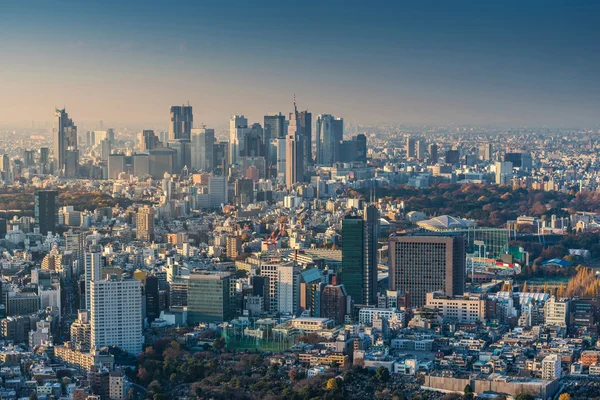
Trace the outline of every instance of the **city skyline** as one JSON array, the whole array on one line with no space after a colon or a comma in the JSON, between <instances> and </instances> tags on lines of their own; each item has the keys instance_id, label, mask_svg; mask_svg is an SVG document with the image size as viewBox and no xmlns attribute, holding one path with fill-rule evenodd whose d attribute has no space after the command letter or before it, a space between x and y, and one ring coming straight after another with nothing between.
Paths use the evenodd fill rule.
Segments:
<instances>
[{"instance_id":1,"label":"city skyline","mask_svg":"<svg viewBox=\"0 0 600 400\"><path fill-rule=\"evenodd\" d=\"M293 92L314 115L328 113L341 116L351 123L474 124L573 126L598 126L596 111L600 107L597 45L593 40L599 32L593 17L600 6L590 1L569 5L558 2L483 4L468 1L458 4L385 4L376 9L354 2L309 3L300 8L271 2L247 10L234 2L216 5L183 4L175 9L157 2L123 4L109 1L101 6L72 2L58 7L50 2L39 2L33 7L10 3L0 6L2 16L0 52L9 61L0 73L0 91L11 94L0 99L0 124L26 126L51 120L52 107L66 107L79 124L101 120L113 124L168 124L168 106L190 102L196 109L196 125L224 127L232 114L243 114L251 121L262 121L264 115L289 111Z\"/></svg>"}]
</instances>

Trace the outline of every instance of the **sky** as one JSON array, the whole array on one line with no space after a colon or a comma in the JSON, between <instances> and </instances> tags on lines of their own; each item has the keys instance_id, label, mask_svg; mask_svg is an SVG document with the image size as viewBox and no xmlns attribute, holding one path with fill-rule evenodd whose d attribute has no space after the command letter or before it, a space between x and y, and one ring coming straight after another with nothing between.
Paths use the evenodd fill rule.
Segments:
<instances>
[{"instance_id":1,"label":"sky","mask_svg":"<svg viewBox=\"0 0 600 400\"><path fill-rule=\"evenodd\" d=\"M460 1L312 1L226 1L78 1L0 1L0 125L50 121L55 107L65 107L77 124L102 120L107 124L168 125L169 106L190 103L194 108L194 125L226 126L231 115L241 114L258 123L266 113L291 111L294 93L299 107L317 114L328 113L361 124L392 122L411 124L491 124L513 126L556 126L597 127L600 123L600 1Z\"/></svg>"}]
</instances>

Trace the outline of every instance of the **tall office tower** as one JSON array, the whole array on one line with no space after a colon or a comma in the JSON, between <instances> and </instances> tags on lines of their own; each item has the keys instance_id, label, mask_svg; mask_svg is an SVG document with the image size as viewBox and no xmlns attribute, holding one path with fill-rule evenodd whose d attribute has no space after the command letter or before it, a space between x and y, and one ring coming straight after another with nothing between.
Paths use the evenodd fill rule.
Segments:
<instances>
[{"instance_id":1,"label":"tall office tower","mask_svg":"<svg viewBox=\"0 0 600 400\"><path fill-rule=\"evenodd\" d=\"M260 275L268 278L269 286L269 300L265 299L265 308L270 310L273 313L288 313L292 314L297 311L299 303L299 270L295 267L294 262L288 262L284 263L278 262L270 263L268 261L260 265Z\"/></svg>"},{"instance_id":2,"label":"tall office tower","mask_svg":"<svg viewBox=\"0 0 600 400\"><path fill-rule=\"evenodd\" d=\"M407 137L406 152L406 157L409 158L414 158L416 155L416 141L415 139L411 137Z\"/></svg>"},{"instance_id":3,"label":"tall office tower","mask_svg":"<svg viewBox=\"0 0 600 400\"><path fill-rule=\"evenodd\" d=\"M150 155L146 153L139 153L133 155L133 175L139 178L146 177L150 175Z\"/></svg>"},{"instance_id":4,"label":"tall office tower","mask_svg":"<svg viewBox=\"0 0 600 400\"><path fill-rule=\"evenodd\" d=\"M287 138L279 139L275 139L276 151L276 162L277 176L278 180L285 183L286 179L286 146Z\"/></svg>"},{"instance_id":5,"label":"tall office tower","mask_svg":"<svg viewBox=\"0 0 600 400\"><path fill-rule=\"evenodd\" d=\"M125 155L121 154L110 154L108 157L108 179L114 180L119 179L119 174L125 172L126 166Z\"/></svg>"},{"instance_id":6,"label":"tall office tower","mask_svg":"<svg viewBox=\"0 0 600 400\"><path fill-rule=\"evenodd\" d=\"M312 113L305 111L296 112L297 116L298 131L302 138L304 144L303 155L304 153L304 158L303 162L305 167L313 164L312 151Z\"/></svg>"},{"instance_id":7,"label":"tall office tower","mask_svg":"<svg viewBox=\"0 0 600 400\"><path fill-rule=\"evenodd\" d=\"M170 109L169 140L169 141L184 140L189 140L191 135L191 131L193 124L193 116L192 107L188 105L188 106L183 105L181 106L172 106Z\"/></svg>"},{"instance_id":8,"label":"tall office tower","mask_svg":"<svg viewBox=\"0 0 600 400\"><path fill-rule=\"evenodd\" d=\"M146 277L144 285L144 290L146 305L145 309L146 311L146 317L149 323L160 317L161 307L160 309L159 280L156 276L151 275Z\"/></svg>"},{"instance_id":9,"label":"tall office tower","mask_svg":"<svg viewBox=\"0 0 600 400\"><path fill-rule=\"evenodd\" d=\"M154 149L159 146L160 141L153 130L143 130L138 133L138 149L143 152Z\"/></svg>"},{"instance_id":10,"label":"tall office tower","mask_svg":"<svg viewBox=\"0 0 600 400\"><path fill-rule=\"evenodd\" d=\"M239 157L263 157L264 155L265 147L264 149L263 138L264 136L263 129L259 123L254 123L250 129L245 130L244 135L243 142L244 144L243 148L239 148Z\"/></svg>"},{"instance_id":11,"label":"tall office tower","mask_svg":"<svg viewBox=\"0 0 600 400\"><path fill-rule=\"evenodd\" d=\"M416 158L420 160L424 160L425 158L426 144L425 140L421 139L420 139L416 141L416 146L415 144L416 150Z\"/></svg>"},{"instance_id":12,"label":"tall office tower","mask_svg":"<svg viewBox=\"0 0 600 400\"><path fill-rule=\"evenodd\" d=\"M111 143L108 139L104 139L101 143L101 160L106 161L108 160L108 157L111 153Z\"/></svg>"},{"instance_id":13,"label":"tall office tower","mask_svg":"<svg viewBox=\"0 0 600 400\"><path fill-rule=\"evenodd\" d=\"M339 161L340 157L339 153L340 149L340 143L343 138L343 119L337 119L329 114L322 114L317 116L316 125L316 144L317 148L316 159L316 163L322 165L330 165L335 162Z\"/></svg>"},{"instance_id":14,"label":"tall office tower","mask_svg":"<svg viewBox=\"0 0 600 400\"><path fill-rule=\"evenodd\" d=\"M346 304L347 306L347 294L344 285L340 285L333 281L332 284L325 286L321 295L321 317L324 318L333 319L338 324L343 324L347 313Z\"/></svg>"},{"instance_id":15,"label":"tall office tower","mask_svg":"<svg viewBox=\"0 0 600 400\"><path fill-rule=\"evenodd\" d=\"M183 169L191 164L191 144L189 139L179 139L168 143L168 147L176 151L172 154L174 155L173 162L173 169L174 173L178 174L182 173Z\"/></svg>"},{"instance_id":16,"label":"tall office tower","mask_svg":"<svg viewBox=\"0 0 600 400\"><path fill-rule=\"evenodd\" d=\"M523 170L530 170L532 167L532 158L530 153L517 152L515 153L506 153L504 156L504 162L512 162L513 167L522 169Z\"/></svg>"},{"instance_id":17,"label":"tall office tower","mask_svg":"<svg viewBox=\"0 0 600 400\"><path fill-rule=\"evenodd\" d=\"M254 203L254 182L252 179L240 178L235 181L234 194L236 198L236 203L243 206Z\"/></svg>"},{"instance_id":18,"label":"tall office tower","mask_svg":"<svg viewBox=\"0 0 600 400\"><path fill-rule=\"evenodd\" d=\"M69 147L65 153L65 161L63 173L63 176L69 178L73 178L77 177L78 173L79 163L79 151L73 147Z\"/></svg>"},{"instance_id":19,"label":"tall office tower","mask_svg":"<svg viewBox=\"0 0 600 400\"><path fill-rule=\"evenodd\" d=\"M23 158L24 164L26 167L30 167L35 165L34 157L35 151L33 150L25 150L23 153Z\"/></svg>"},{"instance_id":20,"label":"tall office tower","mask_svg":"<svg viewBox=\"0 0 600 400\"><path fill-rule=\"evenodd\" d=\"M414 307L419 307L426 304L426 293L438 291L442 291L448 296L463 295L465 282L465 270L466 248L464 236L392 236L389 240L389 286L390 290L406 293L410 299L410 304Z\"/></svg>"},{"instance_id":21,"label":"tall office tower","mask_svg":"<svg viewBox=\"0 0 600 400\"><path fill-rule=\"evenodd\" d=\"M358 161L366 163L367 161L367 142L366 135L362 134L357 134L353 139L353 140L356 144L356 161Z\"/></svg>"},{"instance_id":22,"label":"tall office tower","mask_svg":"<svg viewBox=\"0 0 600 400\"><path fill-rule=\"evenodd\" d=\"M304 139L299 130L297 117L298 113L295 103L294 104L295 111L291 115L289 123L286 141L286 188L292 188L297 183L303 181L304 169Z\"/></svg>"},{"instance_id":23,"label":"tall office tower","mask_svg":"<svg viewBox=\"0 0 600 400\"><path fill-rule=\"evenodd\" d=\"M234 317L235 309L234 299L233 274L226 272L199 272L189 274L187 300L188 308L188 322L194 324L200 323L229 321Z\"/></svg>"},{"instance_id":24,"label":"tall office tower","mask_svg":"<svg viewBox=\"0 0 600 400\"><path fill-rule=\"evenodd\" d=\"M342 222L342 266L343 270L342 281L346 289L347 293L355 304L373 306L377 304L377 244L379 229L379 212L375 204L364 207L363 215L347 215Z\"/></svg>"},{"instance_id":25,"label":"tall office tower","mask_svg":"<svg viewBox=\"0 0 600 400\"><path fill-rule=\"evenodd\" d=\"M53 129L54 154L55 168L56 173L62 174L66 166L67 151L68 149L77 150L77 128L73 122L69 117L65 109L60 110L56 109L54 114Z\"/></svg>"},{"instance_id":26,"label":"tall office tower","mask_svg":"<svg viewBox=\"0 0 600 400\"><path fill-rule=\"evenodd\" d=\"M278 139L285 138L285 116L280 113L275 115L268 115L264 117L264 126L263 130L264 134L263 143L265 149L264 154L266 159L267 173L267 177L276 174L277 156L277 148L276 144Z\"/></svg>"},{"instance_id":27,"label":"tall office tower","mask_svg":"<svg viewBox=\"0 0 600 400\"><path fill-rule=\"evenodd\" d=\"M137 231L136 235L137 239L149 241L154 241L154 222L155 212L153 208L146 205L144 207L139 207L137 211L136 222L136 227Z\"/></svg>"},{"instance_id":28,"label":"tall office tower","mask_svg":"<svg viewBox=\"0 0 600 400\"><path fill-rule=\"evenodd\" d=\"M228 188L227 181L226 177L222 176L211 176L208 183L208 187L210 202L210 208L219 208L228 202Z\"/></svg>"},{"instance_id":29,"label":"tall office tower","mask_svg":"<svg viewBox=\"0 0 600 400\"><path fill-rule=\"evenodd\" d=\"M438 160L438 148L437 144L433 143L435 144L430 144L428 147L429 156L430 164L432 165L437 164Z\"/></svg>"},{"instance_id":30,"label":"tall office tower","mask_svg":"<svg viewBox=\"0 0 600 400\"><path fill-rule=\"evenodd\" d=\"M173 173L173 164L175 157L176 150L167 147L159 147L149 151L150 159L149 161L150 165L150 175L155 179L162 179L165 173L169 174Z\"/></svg>"},{"instance_id":31,"label":"tall office tower","mask_svg":"<svg viewBox=\"0 0 600 400\"><path fill-rule=\"evenodd\" d=\"M212 171L213 167L212 165L213 161L213 151L215 139L214 129L210 129L204 127L200 128L194 128L191 132L191 150L192 154L191 161L191 168L201 171L205 171L207 172Z\"/></svg>"},{"instance_id":32,"label":"tall office tower","mask_svg":"<svg viewBox=\"0 0 600 400\"><path fill-rule=\"evenodd\" d=\"M84 245L86 236L85 232L75 231L71 229L69 231L64 233L65 245L65 252L71 252L73 255L74 266L73 270L75 275L79 275L82 268L84 268L85 263L84 254Z\"/></svg>"},{"instance_id":33,"label":"tall office tower","mask_svg":"<svg viewBox=\"0 0 600 400\"><path fill-rule=\"evenodd\" d=\"M503 162L495 162L495 170L496 184L501 185L510 183L512 179L513 167L513 163L509 161Z\"/></svg>"},{"instance_id":34,"label":"tall office tower","mask_svg":"<svg viewBox=\"0 0 600 400\"><path fill-rule=\"evenodd\" d=\"M39 154L40 154L39 161L40 164L43 165L47 164L49 160L49 148L47 147L42 147L41 149L40 147Z\"/></svg>"},{"instance_id":35,"label":"tall office tower","mask_svg":"<svg viewBox=\"0 0 600 400\"><path fill-rule=\"evenodd\" d=\"M249 131L248 124L248 120L242 115L235 115L230 118L229 153L229 164L237 164L240 153L244 148L245 146L244 140L247 132Z\"/></svg>"},{"instance_id":36,"label":"tall office tower","mask_svg":"<svg viewBox=\"0 0 600 400\"><path fill-rule=\"evenodd\" d=\"M36 192L34 202L35 225L39 230L42 235L46 235L49 232L56 233L56 227L58 223L58 211L57 200L58 192L53 190L41 190Z\"/></svg>"},{"instance_id":37,"label":"tall office tower","mask_svg":"<svg viewBox=\"0 0 600 400\"><path fill-rule=\"evenodd\" d=\"M285 137L285 116L281 113L273 115L266 115L264 118L264 142L267 143L272 139L283 138Z\"/></svg>"},{"instance_id":38,"label":"tall office tower","mask_svg":"<svg viewBox=\"0 0 600 400\"><path fill-rule=\"evenodd\" d=\"M91 283L98 280L101 280L101 276L102 256L100 252L85 252L84 257L84 263L85 267L84 271L85 293L85 304L81 306L84 309L91 310Z\"/></svg>"},{"instance_id":39,"label":"tall office tower","mask_svg":"<svg viewBox=\"0 0 600 400\"><path fill-rule=\"evenodd\" d=\"M460 151L456 149L450 149L452 150L447 150L445 154L445 162L448 164L455 164L459 163L460 159Z\"/></svg>"},{"instance_id":40,"label":"tall office tower","mask_svg":"<svg viewBox=\"0 0 600 400\"><path fill-rule=\"evenodd\" d=\"M483 145L479 147L479 159L483 160L484 161L491 161L492 159L493 150L491 142Z\"/></svg>"},{"instance_id":41,"label":"tall office tower","mask_svg":"<svg viewBox=\"0 0 600 400\"><path fill-rule=\"evenodd\" d=\"M135 355L141 352L143 340L142 331L142 298L141 281L130 279L118 279L114 274L109 279L92 281L90 287L90 298L91 348L97 348L105 346L116 346L125 351Z\"/></svg>"}]
</instances>

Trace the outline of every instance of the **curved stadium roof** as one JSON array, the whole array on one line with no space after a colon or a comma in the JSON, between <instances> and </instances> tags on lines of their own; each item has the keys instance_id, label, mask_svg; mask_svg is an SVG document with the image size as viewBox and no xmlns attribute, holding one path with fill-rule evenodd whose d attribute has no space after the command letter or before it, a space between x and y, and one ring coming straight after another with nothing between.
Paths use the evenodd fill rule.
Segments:
<instances>
[{"instance_id":1,"label":"curved stadium roof","mask_svg":"<svg viewBox=\"0 0 600 400\"><path fill-rule=\"evenodd\" d=\"M476 222L472 220L461 219L459 218L447 215L443 215L426 220L417 222L417 225L425 229L435 231L445 230L464 229L476 226Z\"/></svg>"}]
</instances>

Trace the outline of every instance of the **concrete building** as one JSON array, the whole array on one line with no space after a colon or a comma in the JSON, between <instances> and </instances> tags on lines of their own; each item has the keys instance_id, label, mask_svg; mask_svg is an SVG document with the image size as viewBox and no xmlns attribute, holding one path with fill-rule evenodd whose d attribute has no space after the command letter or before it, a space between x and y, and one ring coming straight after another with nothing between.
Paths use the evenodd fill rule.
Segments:
<instances>
[{"instance_id":1,"label":"concrete building","mask_svg":"<svg viewBox=\"0 0 600 400\"><path fill-rule=\"evenodd\" d=\"M142 351L143 340L142 333L142 290L140 281L132 279L118 279L113 274L109 279L92 281L90 285L90 311L91 333L91 348L98 348L104 346L116 346L134 355Z\"/></svg>"},{"instance_id":2,"label":"concrete building","mask_svg":"<svg viewBox=\"0 0 600 400\"><path fill-rule=\"evenodd\" d=\"M465 282L465 240L463 236L391 236L389 242L389 290L404 292L409 294L411 307L419 307L426 304L426 293L441 291L448 296L455 296L463 294Z\"/></svg>"},{"instance_id":3,"label":"concrete building","mask_svg":"<svg viewBox=\"0 0 600 400\"><path fill-rule=\"evenodd\" d=\"M547 356L542 360L542 379L551 381L557 379L561 377L562 366L561 359L558 354L551 354Z\"/></svg>"},{"instance_id":4,"label":"concrete building","mask_svg":"<svg viewBox=\"0 0 600 400\"><path fill-rule=\"evenodd\" d=\"M228 321L233 318L235 307L233 301L233 294L234 286L232 285L234 276L228 272L197 272L190 274L188 281L188 293L187 297L188 313L188 321L193 324L208 322L217 322Z\"/></svg>"},{"instance_id":5,"label":"concrete building","mask_svg":"<svg viewBox=\"0 0 600 400\"><path fill-rule=\"evenodd\" d=\"M155 213L153 208L148 206L138 207L136 219L136 234L137 238L141 240L150 241L154 240L154 221Z\"/></svg>"},{"instance_id":6,"label":"concrete building","mask_svg":"<svg viewBox=\"0 0 600 400\"><path fill-rule=\"evenodd\" d=\"M460 296L449 297L441 293L430 292L426 294L426 306L436 308L445 321L467 324L485 323L486 302L484 296L471 295L467 294Z\"/></svg>"}]
</instances>

